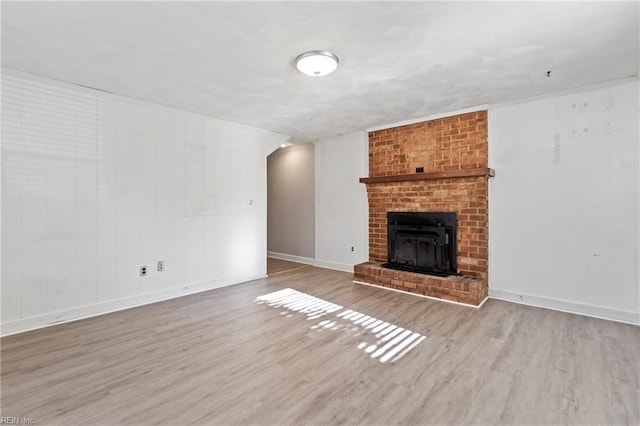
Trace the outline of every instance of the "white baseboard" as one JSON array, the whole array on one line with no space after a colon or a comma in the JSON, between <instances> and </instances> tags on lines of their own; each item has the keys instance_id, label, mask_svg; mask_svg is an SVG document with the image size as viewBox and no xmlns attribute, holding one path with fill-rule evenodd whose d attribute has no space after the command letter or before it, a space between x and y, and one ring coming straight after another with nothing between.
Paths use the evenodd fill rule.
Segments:
<instances>
[{"instance_id":1,"label":"white baseboard","mask_svg":"<svg viewBox=\"0 0 640 426\"><path fill-rule=\"evenodd\" d=\"M640 313L615 309L601 306L579 303L563 300L521 293L517 293L506 290L496 289L489 287L489 297L491 298L532 306L550 309L565 312L636 325L640 325Z\"/></svg>"},{"instance_id":2,"label":"white baseboard","mask_svg":"<svg viewBox=\"0 0 640 426\"><path fill-rule=\"evenodd\" d=\"M310 265L314 265L315 259L311 258L293 255L275 252L268 251L267 256L272 258L291 261Z\"/></svg>"},{"instance_id":3,"label":"white baseboard","mask_svg":"<svg viewBox=\"0 0 640 426\"><path fill-rule=\"evenodd\" d=\"M291 261L310 265L323 268L353 273L353 265L345 264L331 261L321 260L305 257L269 251L266 256L278 259Z\"/></svg>"},{"instance_id":4,"label":"white baseboard","mask_svg":"<svg viewBox=\"0 0 640 426\"><path fill-rule=\"evenodd\" d=\"M314 266L322 267L323 268L336 270L350 273L354 273L354 265L345 264L331 261L321 260L316 260Z\"/></svg>"},{"instance_id":5,"label":"white baseboard","mask_svg":"<svg viewBox=\"0 0 640 426\"><path fill-rule=\"evenodd\" d=\"M229 277L223 279L192 284L166 290L93 304L70 309L7 322L0 326L0 335L6 336L77 320L96 316L162 301L201 292L262 278L266 276L245 275Z\"/></svg>"}]
</instances>

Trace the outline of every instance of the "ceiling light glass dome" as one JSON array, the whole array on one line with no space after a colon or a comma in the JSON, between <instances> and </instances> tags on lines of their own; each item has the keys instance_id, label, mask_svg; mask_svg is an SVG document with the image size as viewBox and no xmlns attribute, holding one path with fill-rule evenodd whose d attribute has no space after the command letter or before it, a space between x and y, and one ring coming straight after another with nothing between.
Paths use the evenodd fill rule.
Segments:
<instances>
[{"instance_id":1,"label":"ceiling light glass dome","mask_svg":"<svg viewBox=\"0 0 640 426\"><path fill-rule=\"evenodd\" d=\"M302 53L294 60L299 71L307 75L315 77L319 77L327 75L333 72L337 68L339 61L338 56L331 52L319 50Z\"/></svg>"}]
</instances>

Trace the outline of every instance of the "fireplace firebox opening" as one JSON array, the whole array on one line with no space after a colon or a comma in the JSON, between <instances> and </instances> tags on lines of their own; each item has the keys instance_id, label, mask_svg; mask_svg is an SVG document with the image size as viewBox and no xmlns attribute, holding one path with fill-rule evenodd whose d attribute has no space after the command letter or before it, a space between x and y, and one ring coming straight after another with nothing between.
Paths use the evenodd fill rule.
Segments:
<instances>
[{"instance_id":1,"label":"fireplace firebox opening","mask_svg":"<svg viewBox=\"0 0 640 426\"><path fill-rule=\"evenodd\" d=\"M456 213L446 212L387 212L387 238L388 260L382 266L388 268L433 275L446 276L457 274L456 253L456 230L457 224Z\"/></svg>"}]
</instances>

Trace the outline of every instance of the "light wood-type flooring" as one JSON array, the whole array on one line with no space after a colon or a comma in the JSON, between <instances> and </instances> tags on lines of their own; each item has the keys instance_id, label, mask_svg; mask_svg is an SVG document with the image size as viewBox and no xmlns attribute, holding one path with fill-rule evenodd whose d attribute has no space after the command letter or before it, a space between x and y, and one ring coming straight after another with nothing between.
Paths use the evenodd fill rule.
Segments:
<instances>
[{"instance_id":1,"label":"light wood-type flooring","mask_svg":"<svg viewBox=\"0 0 640 426\"><path fill-rule=\"evenodd\" d=\"M291 272L295 270L306 268L311 266L303 264L286 260L267 257L267 275L272 276L278 274L287 272Z\"/></svg>"},{"instance_id":2,"label":"light wood-type flooring","mask_svg":"<svg viewBox=\"0 0 640 426\"><path fill-rule=\"evenodd\" d=\"M638 425L640 421L640 327L492 300L479 310L351 283L352 274L310 267L247 283L3 338L1 342L2 416L28 417L40 424L81 425L106 424L148 425L239 424L367 424L371 425L548 424Z\"/></svg>"}]
</instances>

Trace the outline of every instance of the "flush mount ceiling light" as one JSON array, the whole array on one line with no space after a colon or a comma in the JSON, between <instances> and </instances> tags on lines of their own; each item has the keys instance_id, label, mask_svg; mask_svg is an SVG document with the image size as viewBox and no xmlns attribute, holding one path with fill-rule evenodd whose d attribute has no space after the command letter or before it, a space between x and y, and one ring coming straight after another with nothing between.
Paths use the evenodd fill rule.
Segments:
<instances>
[{"instance_id":1,"label":"flush mount ceiling light","mask_svg":"<svg viewBox=\"0 0 640 426\"><path fill-rule=\"evenodd\" d=\"M337 67L339 62L338 56L331 52L322 50L305 52L297 56L295 61L297 69L301 72L309 76L318 77L327 75L334 71Z\"/></svg>"}]
</instances>

